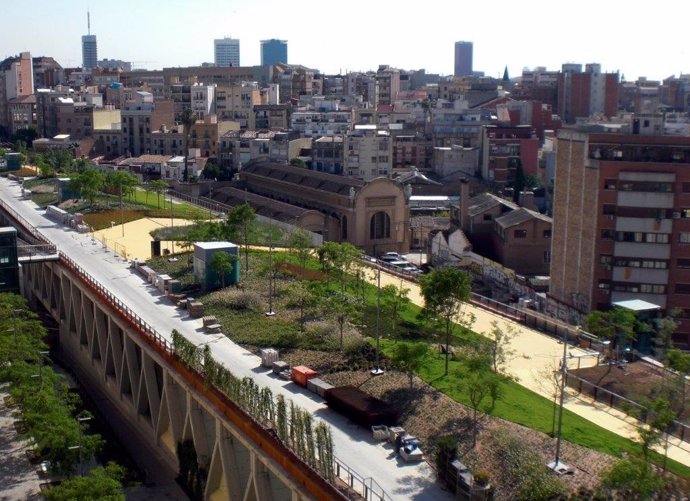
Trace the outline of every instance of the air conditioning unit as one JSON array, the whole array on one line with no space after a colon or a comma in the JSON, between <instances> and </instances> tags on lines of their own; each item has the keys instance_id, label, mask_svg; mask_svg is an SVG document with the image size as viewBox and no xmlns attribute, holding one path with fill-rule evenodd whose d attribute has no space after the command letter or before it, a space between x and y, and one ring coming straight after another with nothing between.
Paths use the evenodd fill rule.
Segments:
<instances>
[{"instance_id":1,"label":"air conditioning unit","mask_svg":"<svg viewBox=\"0 0 690 501\"><path fill-rule=\"evenodd\" d=\"M672 214L672 218L675 219L680 219L681 215L680 212L673 212Z\"/></svg>"}]
</instances>

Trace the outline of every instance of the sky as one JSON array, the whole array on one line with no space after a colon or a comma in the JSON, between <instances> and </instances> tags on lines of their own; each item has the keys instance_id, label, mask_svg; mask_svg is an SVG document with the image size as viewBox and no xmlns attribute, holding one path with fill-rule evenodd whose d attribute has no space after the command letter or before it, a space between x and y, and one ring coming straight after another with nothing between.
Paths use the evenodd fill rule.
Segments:
<instances>
[{"instance_id":1,"label":"sky","mask_svg":"<svg viewBox=\"0 0 690 501\"><path fill-rule=\"evenodd\" d=\"M0 59L29 50L33 56L52 56L64 67L81 66L81 36L87 33L87 7L91 13L91 33L98 36L98 58L131 60L135 68L158 69L171 66L190 66L213 61L213 39L227 36L240 39L241 66L260 65L260 40L274 38L288 40L288 63L300 64L328 73L376 69L381 63L406 70L426 69L427 73L453 74L454 41L474 42L473 69L498 78L507 64L511 78L520 75L523 69L541 66L558 71L563 63L600 63L604 72L620 72L628 81L643 76L655 80L690 72L690 45L681 21L690 13L690 5L681 0L657 0L652 4L626 0L581 0L574 2L495 0L488 2L461 0L438 0L429 4L418 0L355 0L321 1L291 0L0 0L0 11L6 20L0 33Z\"/></svg>"}]
</instances>

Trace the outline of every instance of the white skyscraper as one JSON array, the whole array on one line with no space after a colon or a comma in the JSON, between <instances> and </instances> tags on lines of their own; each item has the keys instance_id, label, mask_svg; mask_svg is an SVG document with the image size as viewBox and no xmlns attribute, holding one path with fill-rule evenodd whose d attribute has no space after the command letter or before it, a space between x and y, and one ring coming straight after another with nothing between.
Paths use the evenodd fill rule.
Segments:
<instances>
[{"instance_id":1,"label":"white skyscraper","mask_svg":"<svg viewBox=\"0 0 690 501\"><path fill-rule=\"evenodd\" d=\"M227 37L214 40L214 61L216 66L224 67L233 66L240 66L240 40Z\"/></svg>"}]
</instances>

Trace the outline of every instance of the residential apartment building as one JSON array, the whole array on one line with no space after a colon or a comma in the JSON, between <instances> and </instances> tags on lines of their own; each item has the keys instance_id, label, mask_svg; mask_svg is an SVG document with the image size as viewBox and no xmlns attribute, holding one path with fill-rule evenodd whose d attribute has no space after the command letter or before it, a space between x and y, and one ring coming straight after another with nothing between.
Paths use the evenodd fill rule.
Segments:
<instances>
[{"instance_id":1,"label":"residential apartment building","mask_svg":"<svg viewBox=\"0 0 690 501\"><path fill-rule=\"evenodd\" d=\"M482 157L481 170L482 178L500 188L511 185L515 180L520 167L525 176L529 175L536 176L538 169L538 162L539 140L531 126L520 126L514 127L506 126L488 125L483 128Z\"/></svg>"},{"instance_id":2,"label":"residential apartment building","mask_svg":"<svg viewBox=\"0 0 690 501\"><path fill-rule=\"evenodd\" d=\"M136 156L151 153L152 149L152 132L158 130L164 125L175 123L173 103L169 101L154 102L154 96L148 92L138 91L132 94L132 99L127 101L121 110L122 130L122 153L131 156Z\"/></svg>"},{"instance_id":3,"label":"residential apartment building","mask_svg":"<svg viewBox=\"0 0 690 501\"><path fill-rule=\"evenodd\" d=\"M325 135L342 135L351 130L354 116L352 110L346 110L322 111L296 111L291 114L290 121L290 129L299 132L301 136L310 137L317 137Z\"/></svg>"},{"instance_id":4,"label":"residential apartment building","mask_svg":"<svg viewBox=\"0 0 690 501\"><path fill-rule=\"evenodd\" d=\"M283 104L263 104L254 106L254 128L257 130L271 129L272 130L284 130L290 128L291 122L292 106Z\"/></svg>"},{"instance_id":5,"label":"residential apartment building","mask_svg":"<svg viewBox=\"0 0 690 501\"><path fill-rule=\"evenodd\" d=\"M215 112L220 121L235 121L239 123L242 130L252 130L257 128L254 111L254 106L261 104L260 90L256 82L247 82L240 85L230 86L220 86L215 88Z\"/></svg>"},{"instance_id":6,"label":"residential apartment building","mask_svg":"<svg viewBox=\"0 0 690 501\"><path fill-rule=\"evenodd\" d=\"M346 175L366 181L382 176L389 177L392 172L392 140L388 131L380 130L374 124L357 126L345 136L344 145L344 170Z\"/></svg>"},{"instance_id":7,"label":"residential apartment building","mask_svg":"<svg viewBox=\"0 0 690 501\"><path fill-rule=\"evenodd\" d=\"M214 62L217 67L240 67L240 40L227 37L214 40Z\"/></svg>"},{"instance_id":8,"label":"residential apartment building","mask_svg":"<svg viewBox=\"0 0 690 501\"><path fill-rule=\"evenodd\" d=\"M287 164L290 159L300 156L302 149L310 149L312 141L310 138L301 138L293 132L264 130L260 131L248 130L244 131L235 130L224 133L220 138L218 154L219 165L237 171L252 160L264 157L276 163Z\"/></svg>"},{"instance_id":9,"label":"residential apartment building","mask_svg":"<svg viewBox=\"0 0 690 501\"><path fill-rule=\"evenodd\" d=\"M13 99L31 95L34 91L33 82L33 66L31 56L29 52L22 52L17 56L8 58L0 62L0 126L10 128L9 101Z\"/></svg>"},{"instance_id":10,"label":"residential apartment building","mask_svg":"<svg viewBox=\"0 0 690 501\"><path fill-rule=\"evenodd\" d=\"M190 105L193 113L196 120L203 120L210 115L215 114L215 86L195 84L190 89Z\"/></svg>"},{"instance_id":11,"label":"residential apartment building","mask_svg":"<svg viewBox=\"0 0 690 501\"><path fill-rule=\"evenodd\" d=\"M584 313L594 310L605 310L618 301L640 299L657 305L667 313L678 307L682 312L679 329L674 338L676 346L690 350L690 167L690 145L685 137L600 134L561 130L558 135L554 201L554 231L552 247L551 294L554 298Z\"/></svg>"},{"instance_id":12,"label":"residential apartment building","mask_svg":"<svg viewBox=\"0 0 690 501\"><path fill-rule=\"evenodd\" d=\"M563 64L558 83L558 113L566 123L574 123L578 117L588 117L597 114L607 117L613 117L617 115L619 77L618 73L602 73L600 64L587 64L582 72L582 64Z\"/></svg>"},{"instance_id":13,"label":"residential apartment building","mask_svg":"<svg viewBox=\"0 0 690 501\"><path fill-rule=\"evenodd\" d=\"M376 86L376 105L392 105L397 98L397 96L401 89L400 78L400 71L396 69L384 66L380 66L375 76Z\"/></svg>"},{"instance_id":14,"label":"residential apartment building","mask_svg":"<svg viewBox=\"0 0 690 501\"><path fill-rule=\"evenodd\" d=\"M342 135L335 135L333 136L326 136L313 140L312 145L312 163L311 168L315 171L341 175L343 174L344 156L344 140Z\"/></svg>"}]
</instances>

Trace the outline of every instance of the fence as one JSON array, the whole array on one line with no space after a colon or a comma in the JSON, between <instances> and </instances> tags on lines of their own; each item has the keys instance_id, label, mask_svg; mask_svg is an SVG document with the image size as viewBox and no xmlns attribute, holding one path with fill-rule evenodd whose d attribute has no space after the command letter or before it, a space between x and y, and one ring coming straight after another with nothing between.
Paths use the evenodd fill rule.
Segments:
<instances>
[{"instance_id":1,"label":"fence","mask_svg":"<svg viewBox=\"0 0 690 501\"><path fill-rule=\"evenodd\" d=\"M623 396L606 389L582 378L566 372L566 384L578 392L586 395L598 402L606 404L610 407L615 408L635 417L644 423L647 423L653 415L650 411L640 404ZM690 438L690 426L684 423L674 420L669 427L667 432L683 441Z\"/></svg>"},{"instance_id":2,"label":"fence","mask_svg":"<svg viewBox=\"0 0 690 501\"><path fill-rule=\"evenodd\" d=\"M349 490L347 494L348 499L358 499L362 498L366 501L394 501L380 486L372 477L364 478L351 469L336 457L334 457L335 471L335 477L348 486Z\"/></svg>"},{"instance_id":3,"label":"fence","mask_svg":"<svg viewBox=\"0 0 690 501\"><path fill-rule=\"evenodd\" d=\"M25 258L29 258L29 260L34 257L42 257L46 256L57 255L57 249L55 245L51 244L39 244L35 245L17 245L17 254L19 259Z\"/></svg>"}]
</instances>

